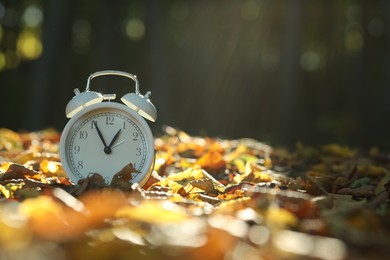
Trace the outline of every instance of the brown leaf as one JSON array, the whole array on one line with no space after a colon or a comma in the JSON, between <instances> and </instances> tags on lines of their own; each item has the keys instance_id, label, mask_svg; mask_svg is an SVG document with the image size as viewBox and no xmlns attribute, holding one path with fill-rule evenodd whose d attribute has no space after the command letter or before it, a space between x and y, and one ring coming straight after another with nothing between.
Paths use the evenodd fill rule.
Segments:
<instances>
[{"instance_id":1,"label":"brown leaf","mask_svg":"<svg viewBox=\"0 0 390 260\"><path fill-rule=\"evenodd\" d=\"M153 190L155 186L166 187L170 189L171 193L176 194L178 194L184 197L188 196L188 194L182 185L176 182L169 179L164 179L151 185L149 189L152 190Z\"/></svg>"},{"instance_id":2,"label":"brown leaf","mask_svg":"<svg viewBox=\"0 0 390 260\"><path fill-rule=\"evenodd\" d=\"M37 174L39 174L40 173L35 171L27 168L22 165L18 164L11 164L8 169L4 174L0 176L0 181L10 180L15 179L22 179L26 177L24 176L33 176Z\"/></svg>"},{"instance_id":3,"label":"brown leaf","mask_svg":"<svg viewBox=\"0 0 390 260\"><path fill-rule=\"evenodd\" d=\"M28 188L40 188L45 187L50 185L51 183L39 181L40 180L35 180L31 178L27 178L29 177L25 178L24 182Z\"/></svg>"},{"instance_id":4,"label":"brown leaf","mask_svg":"<svg viewBox=\"0 0 390 260\"><path fill-rule=\"evenodd\" d=\"M78 183L79 186L72 192L73 195L78 196L86 192L87 191L99 189L101 189L106 186L103 176L97 173L93 173L93 174L88 175L88 177L84 179L79 180Z\"/></svg>"},{"instance_id":5,"label":"brown leaf","mask_svg":"<svg viewBox=\"0 0 390 260\"><path fill-rule=\"evenodd\" d=\"M187 184L185 188L186 188L187 192L191 193L192 191L189 189L194 188L199 189L200 191L205 193L207 194L216 195L219 193L218 190L215 189L213 180L208 178L204 178L206 179L194 180L192 181Z\"/></svg>"},{"instance_id":6,"label":"brown leaf","mask_svg":"<svg viewBox=\"0 0 390 260\"><path fill-rule=\"evenodd\" d=\"M375 191L374 187L369 185L370 186L364 186L356 188L347 188L349 187L339 189L337 192L339 194L351 195L355 197L370 197L374 195L375 195Z\"/></svg>"},{"instance_id":7,"label":"brown leaf","mask_svg":"<svg viewBox=\"0 0 390 260\"><path fill-rule=\"evenodd\" d=\"M134 167L132 163L129 163L113 176L110 185L110 187L117 188L123 190L131 190L131 187L132 183L130 181L136 177L140 172L136 169Z\"/></svg>"}]
</instances>

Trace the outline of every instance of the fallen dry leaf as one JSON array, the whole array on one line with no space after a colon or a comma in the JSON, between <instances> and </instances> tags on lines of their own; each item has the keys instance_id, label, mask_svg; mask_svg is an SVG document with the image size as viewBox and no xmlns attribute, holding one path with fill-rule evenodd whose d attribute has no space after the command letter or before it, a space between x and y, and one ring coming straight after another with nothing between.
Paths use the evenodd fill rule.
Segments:
<instances>
[{"instance_id":1,"label":"fallen dry leaf","mask_svg":"<svg viewBox=\"0 0 390 260\"><path fill-rule=\"evenodd\" d=\"M17 133L7 129L0 129L0 255L11 256L18 252L37 259L47 259L55 255L59 259L127 259L131 258L164 259L329 259L381 258L389 253L390 219L389 183L390 155L376 147L365 153L355 149L337 144L331 144L318 148L298 143L295 150L275 148L252 139L229 140L204 137L194 137L176 128L166 127L164 135L155 138L156 160L151 177L143 188L131 181L137 172L130 163L109 180L105 180L102 173L92 173L86 178L76 183L70 181L63 170L58 155L60 134L53 130L28 133Z\"/></svg>"}]
</instances>

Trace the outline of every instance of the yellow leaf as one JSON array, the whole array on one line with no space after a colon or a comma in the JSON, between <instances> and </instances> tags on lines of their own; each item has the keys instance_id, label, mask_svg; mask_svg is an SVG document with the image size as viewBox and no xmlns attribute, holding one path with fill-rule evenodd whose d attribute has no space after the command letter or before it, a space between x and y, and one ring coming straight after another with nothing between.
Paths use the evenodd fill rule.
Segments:
<instances>
[{"instance_id":1,"label":"yellow leaf","mask_svg":"<svg viewBox=\"0 0 390 260\"><path fill-rule=\"evenodd\" d=\"M264 167L253 164L254 163L247 162L245 166L245 170L243 174L235 176L233 180L237 183L241 183L243 181L258 183L261 182L269 182L272 180L269 174L268 173L268 169Z\"/></svg>"},{"instance_id":2,"label":"yellow leaf","mask_svg":"<svg viewBox=\"0 0 390 260\"><path fill-rule=\"evenodd\" d=\"M349 147L336 144L332 144L324 145L322 149L324 153L335 156L339 157L348 158L352 158L355 154L355 152L349 148Z\"/></svg>"},{"instance_id":3,"label":"yellow leaf","mask_svg":"<svg viewBox=\"0 0 390 260\"><path fill-rule=\"evenodd\" d=\"M262 182L270 182L272 180L268 173L264 171L257 171L253 173L255 174L255 179L254 181L257 183Z\"/></svg>"},{"instance_id":4,"label":"yellow leaf","mask_svg":"<svg viewBox=\"0 0 390 260\"><path fill-rule=\"evenodd\" d=\"M11 193L10 192L5 186L1 185L0 186L0 190L2 194L3 194L6 199L10 198Z\"/></svg>"},{"instance_id":5,"label":"yellow leaf","mask_svg":"<svg viewBox=\"0 0 390 260\"><path fill-rule=\"evenodd\" d=\"M292 213L282 208L274 207L270 207L265 214L266 222L270 227L277 229L283 229L287 227L295 226L297 225L299 221L296 216Z\"/></svg>"},{"instance_id":6,"label":"yellow leaf","mask_svg":"<svg viewBox=\"0 0 390 260\"><path fill-rule=\"evenodd\" d=\"M23 148L23 143L21 138L18 133L15 132L11 130L4 128L0 128L0 150L7 150L11 151L20 150Z\"/></svg>"},{"instance_id":7,"label":"yellow leaf","mask_svg":"<svg viewBox=\"0 0 390 260\"><path fill-rule=\"evenodd\" d=\"M357 169L359 174L362 176L377 176L381 177L386 175L388 172L386 169L380 166L372 165L366 164L368 165L358 165Z\"/></svg>"},{"instance_id":8,"label":"yellow leaf","mask_svg":"<svg viewBox=\"0 0 390 260\"><path fill-rule=\"evenodd\" d=\"M8 198L13 198L13 195L15 191L22 188L24 184L25 183L9 183L5 185L0 185L0 190L2 194L3 194L5 198L10 199Z\"/></svg>"},{"instance_id":9,"label":"yellow leaf","mask_svg":"<svg viewBox=\"0 0 390 260\"><path fill-rule=\"evenodd\" d=\"M239 173L244 173L246 168L246 166L245 168L246 164L245 161L239 158L235 159L232 162L232 163L237 169Z\"/></svg>"},{"instance_id":10,"label":"yellow leaf","mask_svg":"<svg viewBox=\"0 0 390 260\"><path fill-rule=\"evenodd\" d=\"M184 187L187 193L199 193L214 194L214 195L224 191L225 187L215 183L212 179L211 179L206 178L198 180L194 180L188 183Z\"/></svg>"},{"instance_id":11,"label":"yellow leaf","mask_svg":"<svg viewBox=\"0 0 390 260\"><path fill-rule=\"evenodd\" d=\"M43 173L58 176L65 177L67 176L62 168L61 163L58 162L45 159L43 159L40 163L40 169Z\"/></svg>"},{"instance_id":12,"label":"yellow leaf","mask_svg":"<svg viewBox=\"0 0 390 260\"><path fill-rule=\"evenodd\" d=\"M189 182L195 180L207 179L211 179L215 185L220 186L224 186L219 182L217 180L204 170L199 167L200 166L196 166L187 169L184 171L168 176L167 179L177 182L183 185L184 185Z\"/></svg>"},{"instance_id":13,"label":"yellow leaf","mask_svg":"<svg viewBox=\"0 0 390 260\"><path fill-rule=\"evenodd\" d=\"M152 224L167 223L174 223L187 220L188 216L184 209L174 203L167 201L149 201L145 200L138 207L130 206L125 206L117 210L114 217L121 218L125 218L136 221L144 222Z\"/></svg>"},{"instance_id":14,"label":"yellow leaf","mask_svg":"<svg viewBox=\"0 0 390 260\"><path fill-rule=\"evenodd\" d=\"M11 162L5 162L1 164L0 167L0 173L2 174L6 172L10 166L10 165L14 163Z\"/></svg>"},{"instance_id":15,"label":"yellow leaf","mask_svg":"<svg viewBox=\"0 0 390 260\"><path fill-rule=\"evenodd\" d=\"M174 194L178 194L182 196L186 196L187 194L185 190L182 185L176 182L169 179L164 179L162 180L157 182L153 184L149 187L149 190L153 190L154 187L158 186L162 187L166 187L170 188L170 192Z\"/></svg>"},{"instance_id":16,"label":"yellow leaf","mask_svg":"<svg viewBox=\"0 0 390 260\"><path fill-rule=\"evenodd\" d=\"M27 199L21 203L20 210L21 214L29 218L38 219L45 216L49 214L53 214L57 215L62 213L62 208L61 204L55 201L52 197L46 196L39 196L39 197Z\"/></svg>"},{"instance_id":17,"label":"yellow leaf","mask_svg":"<svg viewBox=\"0 0 390 260\"><path fill-rule=\"evenodd\" d=\"M202 190L208 193L212 193L215 191L222 192L225 190L225 186L218 181L205 171L198 166L196 166L187 169L181 172L171 175L166 178L166 181L172 181L177 183L181 185L186 192L200 192ZM160 185L158 182L154 185Z\"/></svg>"}]
</instances>

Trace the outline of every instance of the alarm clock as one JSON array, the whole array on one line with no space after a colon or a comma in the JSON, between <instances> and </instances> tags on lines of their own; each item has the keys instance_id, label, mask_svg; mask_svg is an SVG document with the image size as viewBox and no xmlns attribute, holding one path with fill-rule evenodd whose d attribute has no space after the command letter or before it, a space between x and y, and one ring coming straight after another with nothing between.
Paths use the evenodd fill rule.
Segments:
<instances>
[{"instance_id":1,"label":"alarm clock","mask_svg":"<svg viewBox=\"0 0 390 260\"><path fill-rule=\"evenodd\" d=\"M93 173L100 173L108 184L113 176L130 163L135 170L131 174L131 182L143 186L149 178L153 168L155 155L154 148L154 140L151 130L145 120L155 121L157 116L157 110L150 100L150 91L143 95L139 91L139 83L136 75L121 71L111 70L107 70L92 73L87 80L85 92L81 92L76 87L74 91L75 95L66 106L66 116L70 118L62 133L60 143L60 158L63 168L71 180L76 183L80 180L86 178ZM125 94L121 99L122 103L114 102L117 94L103 94L90 90L90 83L93 78L109 75L125 77L135 82L135 92Z\"/></svg>"}]
</instances>

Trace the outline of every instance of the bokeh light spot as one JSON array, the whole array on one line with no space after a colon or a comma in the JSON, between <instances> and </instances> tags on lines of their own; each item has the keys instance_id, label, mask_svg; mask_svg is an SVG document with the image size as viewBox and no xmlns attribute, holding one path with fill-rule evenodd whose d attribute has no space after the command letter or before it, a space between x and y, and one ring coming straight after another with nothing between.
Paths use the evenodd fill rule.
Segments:
<instances>
[{"instance_id":1,"label":"bokeh light spot","mask_svg":"<svg viewBox=\"0 0 390 260\"><path fill-rule=\"evenodd\" d=\"M303 69L307 71L313 71L319 68L321 61L320 56L317 52L311 51L307 51L303 53L300 58L300 63Z\"/></svg>"},{"instance_id":2,"label":"bokeh light spot","mask_svg":"<svg viewBox=\"0 0 390 260\"><path fill-rule=\"evenodd\" d=\"M38 37L34 34L30 32L22 32L19 36L17 42L17 51L21 58L26 59L32 60L37 58L41 55L42 51L42 43Z\"/></svg>"},{"instance_id":3,"label":"bokeh light spot","mask_svg":"<svg viewBox=\"0 0 390 260\"><path fill-rule=\"evenodd\" d=\"M143 21L137 18L130 18L126 23L126 35L132 40L137 41L142 39L145 33L145 26Z\"/></svg>"},{"instance_id":4,"label":"bokeh light spot","mask_svg":"<svg viewBox=\"0 0 390 260\"><path fill-rule=\"evenodd\" d=\"M88 20L84 19L78 19L73 23L72 30L72 47L75 52L81 54L88 52L91 42L91 24Z\"/></svg>"},{"instance_id":5,"label":"bokeh light spot","mask_svg":"<svg viewBox=\"0 0 390 260\"><path fill-rule=\"evenodd\" d=\"M258 245L262 245L268 242L268 241L270 237L270 232L268 228L262 225L261 226L255 225L251 227L248 233L248 236L251 242Z\"/></svg>"},{"instance_id":6,"label":"bokeh light spot","mask_svg":"<svg viewBox=\"0 0 390 260\"><path fill-rule=\"evenodd\" d=\"M360 52L362 50L364 43L363 37L360 31L358 30L351 30L346 33L345 40L345 45L347 52L352 54Z\"/></svg>"},{"instance_id":7,"label":"bokeh light spot","mask_svg":"<svg viewBox=\"0 0 390 260\"><path fill-rule=\"evenodd\" d=\"M29 5L25 10L22 16L22 20L24 23L25 24L30 27L34 27L38 26L42 23L43 19L43 14L40 8L37 7L33 5Z\"/></svg>"},{"instance_id":8,"label":"bokeh light spot","mask_svg":"<svg viewBox=\"0 0 390 260\"><path fill-rule=\"evenodd\" d=\"M6 60L5 56L3 52L0 52L0 71L4 69L6 64Z\"/></svg>"},{"instance_id":9,"label":"bokeh light spot","mask_svg":"<svg viewBox=\"0 0 390 260\"><path fill-rule=\"evenodd\" d=\"M345 244L340 240L335 238L310 235L293 231L281 231L276 234L273 240L274 245L280 250L308 257L319 259L333 259L331 260L345 259L346 254L347 252Z\"/></svg>"}]
</instances>

